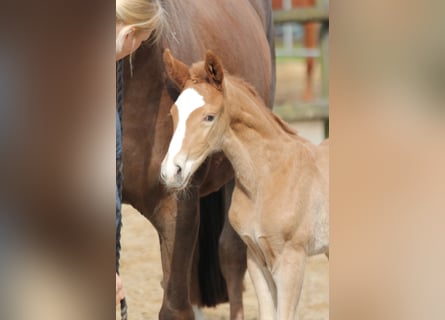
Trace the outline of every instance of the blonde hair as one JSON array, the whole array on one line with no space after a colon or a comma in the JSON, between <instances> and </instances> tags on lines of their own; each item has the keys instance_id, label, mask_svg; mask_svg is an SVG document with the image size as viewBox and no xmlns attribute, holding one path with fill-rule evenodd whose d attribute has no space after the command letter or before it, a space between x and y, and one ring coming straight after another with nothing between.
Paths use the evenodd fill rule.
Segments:
<instances>
[{"instance_id":1,"label":"blonde hair","mask_svg":"<svg viewBox=\"0 0 445 320\"><path fill-rule=\"evenodd\" d=\"M116 37L116 48L122 49L126 32L133 27L136 31L149 31L151 35L150 38L155 42L159 40L165 23L164 11L158 0L116 0L116 24L121 23L123 26L120 32Z\"/></svg>"}]
</instances>

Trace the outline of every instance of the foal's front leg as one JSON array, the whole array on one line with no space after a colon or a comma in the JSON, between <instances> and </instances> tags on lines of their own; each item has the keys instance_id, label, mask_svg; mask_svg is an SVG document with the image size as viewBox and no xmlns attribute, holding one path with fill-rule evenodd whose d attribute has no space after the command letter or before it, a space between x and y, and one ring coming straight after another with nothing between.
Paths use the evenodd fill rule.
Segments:
<instances>
[{"instance_id":1,"label":"foal's front leg","mask_svg":"<svg viewBox=\"0 0 445 320\"><path fill-rule=\"evenodd\" d=\"M260 316L259 319L264 320L281 320L280 318L276 318L276 309L275 305L276 301L276 289L272 279L269 272L266 267L262 264L260 260L256 258L249 247L247 250L247 263L249 274L253 283L257 297L258 301L259 311Z\"/></svg>"},{"instance_id":2,"label":"foal's front leg","mask_svg":"<svg viewBox=\"0 0 445 320\"><path fill-rule=\"evenodd\" d=\"M278 302L277 311L277 319L282 320L295 320L297 307L300 297L304 277L304 273L306 258L306 251L302 248L296 249L289 245L283 250L274 267L273 277L277 287L277 298Z\"/></svg>"}]
</instances>

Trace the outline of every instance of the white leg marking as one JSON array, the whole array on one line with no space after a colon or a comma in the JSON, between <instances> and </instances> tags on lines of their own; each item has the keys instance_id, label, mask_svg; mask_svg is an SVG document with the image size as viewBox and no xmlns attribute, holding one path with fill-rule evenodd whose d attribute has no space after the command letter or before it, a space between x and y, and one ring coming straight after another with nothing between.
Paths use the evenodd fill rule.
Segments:
<instances>
[{"instance_id":1,"label":"white leg marking","mask_svg":"<svg viewBox=\"0 0 445 320\"><path fill-rule=\"evenodd\" d=\"M204 314L200 308L198 306L194 305L192 306L195 318L195 320L205 320L205 318Z\"/></svg>"}]
</instances>

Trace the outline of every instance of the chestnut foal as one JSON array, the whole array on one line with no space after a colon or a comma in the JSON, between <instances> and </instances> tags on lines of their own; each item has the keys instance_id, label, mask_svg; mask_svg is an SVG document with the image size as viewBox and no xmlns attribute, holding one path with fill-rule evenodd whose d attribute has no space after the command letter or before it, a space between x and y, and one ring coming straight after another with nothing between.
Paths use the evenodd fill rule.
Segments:
<instances>
[{"instance_id":1,"label":"chestnut foal","mask_svg":"<svg viewBox=\"0 0 445 320\"><path fill-rule=\"evenodd\" d=\"M186 188L193 174L210 154L222 150L231 163L235 172L235 185L229 215L230 223L248 247L248 269L256 291L261 319L292 320L296 318L296 310L302 286L306 256L322 253L329 254L329 207L328 140L317 146L299 136L267 108L254 89L244 81L225 72L219 58L208 50L205 60L194 64L189 68L171 55L168 49L163 55L168 77L183 90L171 109L175 131L161 168L161 178L169 188L180 190Z\"/></svg>"}]
</instances>

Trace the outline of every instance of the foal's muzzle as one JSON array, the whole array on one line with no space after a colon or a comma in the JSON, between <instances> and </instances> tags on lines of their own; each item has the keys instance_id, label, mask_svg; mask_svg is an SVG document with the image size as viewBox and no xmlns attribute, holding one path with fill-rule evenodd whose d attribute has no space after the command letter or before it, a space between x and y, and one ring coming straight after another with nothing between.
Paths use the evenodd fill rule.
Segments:
<instances>
[{"instance_id":1,"label":"foal's muzzle","mask_svg":"<svg viewBox=\"0 0 445 320\"><path fill-rule=\"evenodd\" d=\"M190 175L186 173L184 169L185 165L185 161L181 161L181 159L177 157L173 160L169 159L168 154L162 163L161 170L161 178L163 182L168 188L173 189L181 189L185 188L188 182Z\"/></svg>"}]
</instances>

